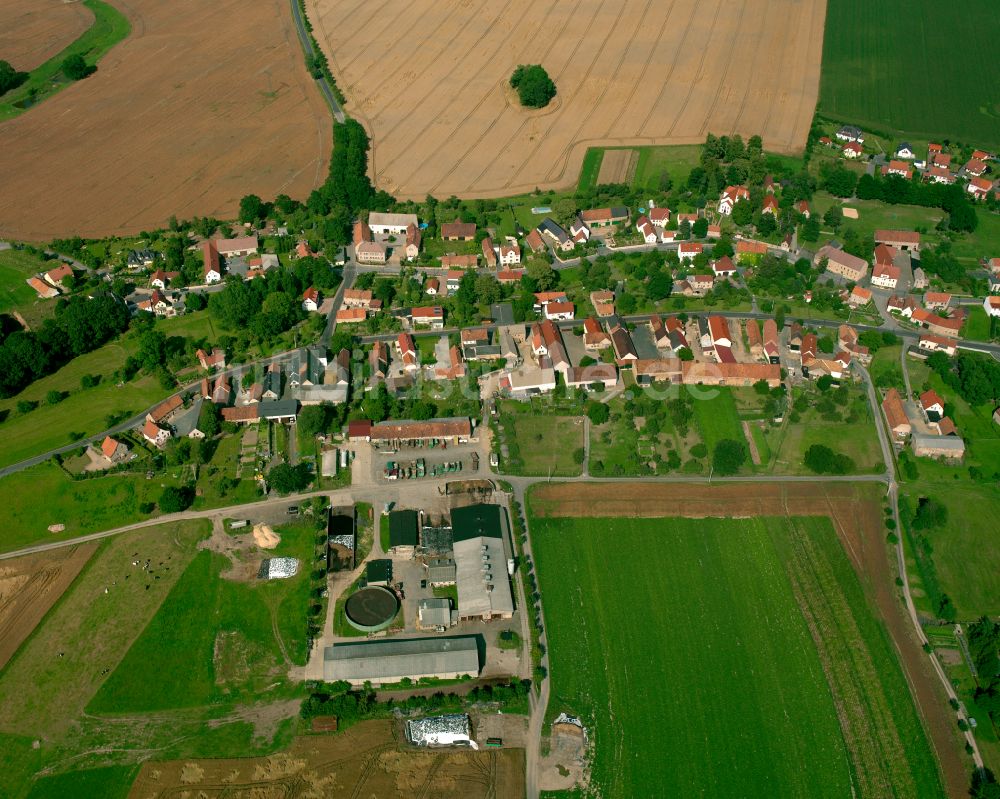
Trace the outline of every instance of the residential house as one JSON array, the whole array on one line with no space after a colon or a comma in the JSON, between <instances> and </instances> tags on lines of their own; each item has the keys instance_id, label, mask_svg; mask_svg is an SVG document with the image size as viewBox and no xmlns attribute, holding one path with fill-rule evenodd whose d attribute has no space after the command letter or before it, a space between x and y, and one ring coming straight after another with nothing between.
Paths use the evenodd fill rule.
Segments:
<instances>
[{"instance_id":1,"label":"residential house","mask_svg":"<svg viewBox=\"0 0 1000 799\"><path fill-rule=\"evenodd\" d=\"M725 188L720 198L717 209L720 214L727 215L731 215L733 209L737 203L750 198L749 190L746 186L738 185L730 185Z\"/></svg>"},{"instance_id":2,"label":"residential house","mask_svg":"<svg viewBox=\"0 0 1000 799\"><path fill-rule=\"evenodd\" d=\"M147 419L142 429L142 434L144 439L158 448L162 448L172 436L171 430L148 419Z\"/></svg>"},{"instance_id":3,"label":"residential house","mask_svg":"<svg viewBox=\"0 0 1000 799\"><path fill-rule=\"evenodd\" d=\"M952 297L949 293L937 292L933 292L927 291L923 299L925 307L929 310L934 311L947 309L951 302Z\"/></svg>"},{"instance_id":4,"label":"residential house","mask_svg":"<svg viewBox=\"0 0 1000 799\"><path fill-rule=\"evenodd\" d=\"M316 253L311 249L307 241L303 240L298 241L294 250L290 253L290 257L295 260L307 257L316 257Z\"/></svg>"},{"instance_id":5,"label":"residential house","mask_svg":"<svg viewBox=\"0 0 1000 799\"><path fill-rule=\"evenodd\" d=\"M950 185L956 183L956 178L947 168L939 166L932 166L924 172L925 180L937 184Z\"/></svg>"},{"instance_id":6,"label":"residential house","mask_svg":"<svg viewBox=\"0 0 1000 799\"><path fill-rule=\"evenodd\" d=\"M342 305L347 308L357 308L368 309L372 303L373 297L372 291L350 288L344 290Z\"/></svg>"},{"instance_id":7,"label":"residential house","mask_svg":"<svg viewBox=\"0 0 1000 799\"><path fill-rule=\"evenodd\" d=\"M919 349L928 353L941 351L950 357L955 356L957 349L957 339L930 334L925 334L920 337L918 344Z\"/></svg>"},{"instance_id":8,"label":"residential house","mask_svg":"<svg viewBox=\"0 0 1000 799\"><path fill-rule=\"evenodd\" d=\"M712 345L728 348L732 348L732 340L727 319L721 316L711 316L707 319Z\"/></svg>"},{"instance_id":9,"label":"residential house","mask_svg":"<svg viewBox=\"0 0 1000 799\"><path fill-rule=\"evenodd\" d=\"M228 377L224 374L218 376L214 383L212 393L212 403L219 405L228 405L230 401L230 396L231 392Z\"/></svg>"},{"instance_id":10,"label":"residential house","mask_svg":"<svg viewBox=\"0 0 1000 799\"><path fill-rule=\"evenodd\" d=\"M547 320L570 320L574 318L575 314L575 307L573 303L569 302L548 302L544 308L544 315Z\"/></svg>"},{"instance_id":11,"label":"residential house","mask_svg":"<svg viewBox=\"0 0 1000 799\"><path fill-rule=\"evenodd\" d=\"M915 456L920 457L940 458L951 461L958 461L964 457L965 447L964 442L960 437L948 435L926 435L917 433L912 436L911 442Z\"/></svg>"},{"instance_id":12,"label":"residential house","mask_svg":"<svg viewBox=\"0 0 1000 799\"><path fill-rule=\"evenodd\" d=\"M911 179L913 175L913 171L911 167L906 161L892 159L887 165L882 167L882 174L886 176L895 175L903 178L907 180Z\"/></svg>"},{"instance_id":13,"label":"residential house","mask_svg":"<svg viewBox=\"0 0 1000 799\"><path fill-rule=\"evenodd\" d=\"M945 402L935 390L931 389L922 393L919 398L921 407L930 422L938 422L944 415L944 410Z\"/></svg>"},{"instance_id":14,"label":"residential house","mask_svg":"<svg viewBox=\"0 0 1000 799\"><path fill-rule=\"evenodd\" d=\"M919 267L915 267L912 272L913 278L913 286L914 290L927 289L929 282L923 269Z\"/></svg>"},{"instance_id":15,"label":"residential house","mask_svg":"<svg viewBox=\"0 0 1000 799\"><path fill-rule=\"evenodd\" d=\"M548 238L554 245L563 251L571 251L575 246L575 242L571 239L563 228L549 218L545 218L538 227L538 230L542 236Z\"/></svg>"},{"instance_id":16,"label":"residential house","mask_svg":"<svg viewBox=\"0 0 1000 799\"><path fill-rule=\"evenodd\" d=\"M473 223L464 223L457 219L455 222L441 224L441 239L451 241L473 241L476 236L476 225Z\"/></svg>"},{"instance_id":17,"label":"residential house","mask_svg":"<svg viewBox=\"0 0 1000 799\"><path fill-rule=\"evenodd\" d=\"M910 318L914 310L918 307L915 301L909 296L892 295L887 302L887 312L899 314L906 318Z\"/></svg>"},{"instance_id":18,"label":"residential house","mask_svg":"<svg viewBox=\"0 0 1000 799\"><path fill-rule=\"evenodd\" d=\"M660 208L656 207L651 207L648 214L650 220L656 227L663 228L669 223L671 215L671 209L664 207Z\"/></svg>"},{"instance_id":19,"label":"residential house","mask_svg":"<svg viewBox=\"0 0 1000 799\"><path fill-rule=\"evenodd\" d=\"M343 308L337 311L335 319L336 324L356 324L364 322L367 318L367 312L362 308Z\"/></svg>"},{"instance_id":20,"label":"residential house","mask_svg":"<svg viewBox=\"0 0 1000 799\"><path fill-rule=\"evenodd\" d=\"M769 214L772 216L777 217L779 212L778 203L774 195L772 194L767 194L763 201L761 214Z\"/></svg>"},{"instance_id":21,"label":"residential house","mask_svg":"<svg viewBox=\"0 0 1000 799\"><path fill-rule=\"evenodd\" d=\"M863 149L861 145L856 142L849 142L843 146L842 151L844 157L852 160L861 157L863 153Z\"/></svg>"},{"instance_id":22,"label":"residential house","mask_svg":"<svg viewBox=\"0 0 1000 799\"><path fill-rule=\"evenodd\" d=\"M780 361L780 352L779 333L775 319L768 318L764 320L762 336L763 344L764 357L767 362L771 364L778 364ZM793 328L790 341L795 341L795 331ZM801 337L798 342L801 344Z\"/></svg>"},{"instance_id":23,"label":"residential house","mask_svg":"<svg viewBox=\"0 0 1000 799\"><path fill-rule=\"evenodd\" d=\"M813 263L818 266L826 259L826 270L834 274L839 275L849 281L860 282L867 275L868 263L863 259L848 253L841 249L826 245L819 249Z\"/></svg>"},{"instance_id":24,"label":"residential house","mask_svg":"<svg viewBox=\"0 0 1000 799\"><path fill-rule=\"evenodd\" d=\"M292 398L277 400L265 400L254 406L259 412L259 417L264 420L270 421L281 424L293 424L297 421L298 402Z\"/></svg>"},{"instance_id":25,"label":"residential house","mask_svg":"<svg viewBox=\"0 0 1000 799\"><path fill-rule=\"evenodd\" d=\"M894 154L895 158L909 161L916 159L916 154L911 145L907 142L901 142L896 149Z\"/></svg>"},{"instance_id":26,"label":"residential house","mask_svg":"<svg viewBox=\"0 0 1000 799\"><path fill-rule=\"evenodd\" d=\"M498 264L498 259L495 251L493 241L488 235L481 243L485 266L492 269L496 268Z\"/></svg>"},{"instance_id":27,"label":"residential house","mask_svg":"<svg viewBox=\"0 0 1000 799\"><path fill-rule=\"evenodd\" d=\"M226 365L226 354L225 350L214 348L209 352L205 352L204 350L199 348L196 352L196 356L202 369L212 370L219 369L225 369Z\"/></svg>"},{"instance_id":28,"label":"residential house","mask_svg":"<svg viewBox=\"0 0 1000 799\"><path fill-rule=\"evenodd\" d=\"M516 399L524 399L553 391L556 386L555 370L550 365L540 366L529 364L522 367L505 371L500 380L500 389Z\"/></svg>"},{"instance_id":29,"label":"residential house","mask_svg":"<svg viewBox=\"0 0 1000 799\"><path fill-rule=\"evenodd\" d=\"M891 262L887 264L876 261L873 271L871 280L871 284L876 287L884 289L892 290L896 288L902 271Z\"/></svg>"},{"instance_id":30,"label":"residential house","mask_svg":"<svg viewBox=\"0 0 1000 799\"><path fill-rule=\"evenodd\" d=\"M908 252L919 252L921 239L919 233L914 231L880 229L875 231L874 238L876 244L884 244L897 250Z\"/></svg>"},{"instance_id":31,"label":"residential house","mask_svg":"<svg viewBox=\"0 0 1000 799\"><path fill-rule=\"evenodd\" d=\"M763 341L759 325L756 319L748 319L745 326L747 342L749 352L752 358L759 361L765 359Z\"/></svg>"},{"instance_id":32,"label":"residential house","mask_svg":"<svg viewBox=\"0 0 1000 799\"><path fill-rule=\"evenodd\" d=\"M886 393L882 402L882 409L889 428L897 442L903 442L910 434L912 429L901 398L896 388L890 388Z\"/></svg>"},{"instance_id":33,"label":"residential house","mask_svg":"<svg viewBox=\"0 0 1000 799\"><path fill-rule=\"evenodd\" d=\"M516 242L511 241L499 246L499 262L500 266L507 267L517 265L521 263L521 251Z\"/></svg>"},{"instance_id":34,"label":"residential house","mask_svg":"<svg viewBox=\"0 0 1000 799\"><path fill-rule=\"evenodd\" d=\"M596 384L600 384L605 391L615 388L618 383L618 371L614 364L596 363L583 367L571 367L565 374L567 388L582 388L589 391Z\"/></svg>"},{"instance_id":35,"label":"residential house","mask_svg":"<svg viewBox=\"0 0 1000 799\"><path fill-rule=\"evenodd\" d=\"M442 329L444 326L444 311L442 307L438 306L430 306L424 307L412 308L410 316L412 324L416 326L425 325L433 329Z\"/></svg>"},{"instance_id":36,"label":"residential house","mask_svg":"<svg viewBox=\"0 0 1000 799\"><path fill-rule=\"evenodd\" d=\"M592 352L599 351L611 345L611 340L608 334L604 330L596 319L592 317L587 317L584 321L584 333L583 337L585 349Z\"/></svg>"},{"instance_id":37,"label":"residential house","mask_svg":"<svg viewBox=\"0 0 1000 799\"><path fill-rule=\"evenodd\" d=\"M282 394L282 372L279 363L272 363L264 373L260 400L276 400L280 398Z\"/></svg>"},{"instance_id":38,"label":"residential house","mask_svg":"<svg viewBox=\"0 0 1000 799\"><path fill-rule=\"evenodd\" d=\"M407 260L415 260L419 255L422 243L422 232L416 224L410 223L406 229L406 239L404 252Z\"/></svg>"},{"instance_id":39,"label":"residential house","mask_svg":"<svg viewBox=\"0 0 1000 799\"><path fill-rule=\"evenodd\" d=\"M712 262L711 267L715 278L727 278L735 276L738 273L735 265L729 256L725 256Z\"/></svg>"},{"instance_id":40,"label":"residential house","mask_svg":"<svg viewBox=\"0 0 1000 799\"><path fill-rule=\"evenodd\" d=\"M415 371L419 369L419 365L418 353L412 337L407 333L400 333L397 338L396 343L396 349L399 356L403 363L403 367L405 371Z\"/></svg>"},{"instance_id":41,"label":"residential house","mask_svg":"<svg viewBox=\"0 0 1000 799\"><path fill-rule=\"evenodd\" d=\"M446 274L445 279L446 281L445 286L447 295L452 295L458 291L462 280L466 273L463 269L450 269Z\"/></svg>"},{"instance_id":42,"label":"residential house","mask_svg":"<svg viewBox=\"0 0 1000 799\"><path fill-rule=\"evenodd\" d=\"M943 168L950 169L952 160L952 154L940 152L935 154L931 160L934 166Z\"/></svg>"},{"instance_id":43,"label":"residential house","mask_svg":"<svg viewBox=\"0 0 1000 799\"><path fill-rule=\"evenodd\" d=\"M568 297L564 291L550 291L546 292L535 292L534 299L533 310L537 313L541 313L546 305L551 302L564 302L568 301Z\"/></svg>"},{"instance_id":44,"label":"residential house","mask_svg":"<svg viewBox=\"0 0 1000 799\"><path fill-rule=\"evenodd\" d=\"M370 377L366 390L375 388L380 382L384 384L389 372L389 350L387 344L381 341L375 341L369 354Z\"/></svg>"},{"instance_id":45,"label":"residential house","mask_svg":"<svg viewBox=\"0 0 1000 799\"><path fill-rule=\"evenodd\" d=\"M150 287L164 290L168 287L170 283L181 274L177 271L166 271L158 269L153 272L150 277Z\"/></svg>"},{"instance_id":46,"label":"residential house","mask_svg":"<svg viewBox=\"0 0 1000 799\"><path fill-rule=\"evenodd\" d=\"M638 355L631 337L627 329L621 325L616 325L609 331L616 362L619 367L627 367L632 365L638 359Z\"/></svg>"},{"instance_id":47,"label":"residential house","mask_svg":"<svg viewBox=\"0 0 1000 799\"><path fill-rule=\"evenodd\" d=\"M37 294L40 299L50 299L59 296L60 292L53 286L47 283L39 277L31 277L25 281Z\"/></svg>"},{"instance_id":48,"label":"residential house","mask_svg":"<svg viewBox=\"0 0 1000 799\"><path fill-rule=\"evenodd\" d=\"M636 224L636 228L646 244L656 244L659 240L659 236L657 230L647 216L644 215L639 217Z\"/></svg>"},{"instance_id":49,"label":"residential house","mask_svg":"<svg viewBox=\"0 0 1000 799\"><path fill-rule=\"evenodd\" d=\"M212 284L220 282L222 278L222 269L220 255L216 245L213 241L206 241L202 243L203 259L203 280L204 284Z\"/></svg>"},{"instance_id":50,"label":"residential house","mask_svg":"<svg viewBox=\"0 0 1000 799\"><path fill-rule=\"evenodd\" d=\"M222 408L221 413L223 421L235 424L243 424L247 425L255 423L260 420L260 403L242 406L226 407Z\"/></svg>"},{"instance_id":51,"label":"residential house","mask_svg":"<svg viewBox=\"0 0 1000 799\"><path fill-rule=\"evenodd\" d=\"M696 296L702 296L713 288L714 284L714 275L690 275L687 280L691 293Z\"/></svg>"},{"instance_id":52,"label":"residential house","mask_svg":"<svg viewBox=\"0 0 1000 799\"><path fill-rule=\"evenodd\" d=\"M855 285L847 299L847 304L852 308L860 308L868 304L872 299L872 294L870 290Z\"/></svg>"},{"instance_id":53,"label":"residential house","mask_svg":"<svg viewBox=\"0 0 1000 799\"><path fill-rule=\"evenodd\" d=\"M984 300L983 306L985 311L989 317L1000 317L1000 296L991 295L986 297Z\"/></svg>"},{"instance_id":54,"label":"residential house","mask_svg":"<svg viewBox=\"0 0 1000 799\"><path fill-rule=\"evenodd\" d=\"M537 253L545 250L545 244L539 230L535 229L528 233L525 239L525 243L532 252Z\"/></svg>"},{"instance_id":55,"label":"residential house","mask_svg":"<svg viewBox=\"0 0 1000 799\"><path fill-rule=\"evenodd\" d=\"M683 241L678 246L678 256L681 261L688 260L692 260L703 252L703 245L698 242Z\"/></svg>"},{"instance_id":56,"label":"residential house","mask_svg":"<svg viewBox=\"0 0 1000 799\"><path fill-rule=\"evenodd\" d=\"M427 295L436 296L440 293L440 281L436 278L427 278L424 288L424 291Z\"/></svg>"},{"instance_id":57,"label":"residential house","mask_svg":"<svg viewBox=\"0 0 1000 799\"><path fill-rule=\"evenodd\" d=\"M975 199L980 200L986 199L993 188L993 182L987 179L978 177L974 177L969 182L967 186L967 190Z\"/></svg>"},{"instance_id":58,"label":"residential house","mask_svg":"<svg viewBox=\"0 0 1000 799\"><path fill-rule=\"evenodd\" d=\"M365 264L384 264L388 258L386 248L381 242L374 242L372 230L366 222L355 221L353 231L353 241L357 262Z\"/></svg>"},{"instance_id":59,"label":"residential house","mask_svg":"<svg viewBox=\"0 0 1000 799\"><path fill-rule=\"evenodd\" d=\"M126 444L108 435L103 441L101 445L101 451L105 458L113 464L118 464L127 460L130 453L130 449Z\"/></svg>"},{"instance_id":60,"label":"residential house","mask_svg":"<svg viewBox=\"0 0 1000 799\"><path fill-rule=\"evenodd\" d=\"M519 283L524 275L524 270L501 270L496 273L496 278L501 285L509 285Z\"/></svg>"},{"instance_id":61,"label":"residential house","mask_svg":"<svg viewBox=\"0 0 1000 799\"><path fill-rule=\"evenodd\" d=\"M435 366L435 378L441 380L454 380L466 376L466 368L462 354L458 346L453 345L449 349L449 360L447 366Z\"/></svg>"},{"instance_id":62,"label":"residential house","mask_svg":"<svg viewBox=\"0 0 1000 799\"><path fill-rule=\"evenodd\" d=\"M789 328L789 332L788 347L790 351L798 353L800 351L802 342L802 326L797 322L792 322ZM775 326L775 331L777 331L776 324ZM767 323L765 321L765 328Z\"/></svg>"},{"instance_id":63,"label":"residential house","mask_svg":"<svg viewBox=\"0 0 1000 799\"><path fill-rule=\"evenodd\" d=\"M835 134L836 139L847 142L853 142L864 143L864 136L862 130L858 127L850 125L842 125Z\"/></svg>"},{"instance_id":64,"label":"residential house","mask_svg":"<svg viewBox=\"0 0 1000 799\"><path fill-rule=\"evenodd\" d=\"M983 160L972 158L967 162L963 168L963 171L968 175L972 177L981 177L987 170L987 165Z\"/></svg>"},{"instance_id":65,"label":"residential house","mask_svg":"<svg viewBox=\"0 0 1000 799\"><path fill-rule=\"evenodd\" d=\"M598 317L607 317L615 314L615 293L609 290L600 290L591 292L590 299L593 306Z\"/></svg>"},{"instance_id":66,"label":"residential house","mask_svg":"<svg viewBox=\"0 0 1000 799\"><path fill-rule=\"evenodd\" d=\"M739 386L747 387L753 385L761 380L765 381L769 387L774 388L781 384L781 373L780 366L772 364L759 364L730 362L710 363L695 361L681 362L682 375L680 380L687 385Z\"/></svg>"},{"instance_id":67,"label":"residential house","mask_svg":"<svg viewBox=\"0 0 1000 799\"><path fill-rule=\"evenodd\" d=\"M590 240L591 234L590 228L578 215L570 225L570 235L574 243L584 243Z\"/></svg>"},{"instance_id":68,"label":"residential house","mask_svg":"<svg viewBox=\"0 0 1000 799\"><path fill-rule=\"evenodd\" d=\"M170 317L175 316L176 312L173 299L169 296L158 290L154 290L147 299L136 303L136 308L139 310L149 312L155 315L165 317Z\"/></svg>"},{"instance_id":69,"label":"residential house","mask_svg":"<svg viewBox=\"0 0 1000 799\"><path fill-rule=\"evenodd\" d=\"M137 271L142 269L151 267L161 256L161 254L148 248L130 250L127 256L126 264L129 271Z\"/></svg>"},{"instance_id":70,"label":"residential house","mask_svg":"<svg viewBox=\"0 0 1000 799\"><path fill-rule=\"evenodd\" d=\"M810 205L808 200L803 199L797 202L794 209L805 218L808 219L811 217L811 212Z\"/></svg>"},{"instance_id":71,"label":"residential house","mask_svg":"<svg viewBox=\"0 0 1000 799\"><path fill-rule=\"evenodd\" d=\"M320 292L314 287L310 287L303 293L302 304L302 309L307 312L316 312L319 308L321 300Z\"/></svg>"}]
</instances>

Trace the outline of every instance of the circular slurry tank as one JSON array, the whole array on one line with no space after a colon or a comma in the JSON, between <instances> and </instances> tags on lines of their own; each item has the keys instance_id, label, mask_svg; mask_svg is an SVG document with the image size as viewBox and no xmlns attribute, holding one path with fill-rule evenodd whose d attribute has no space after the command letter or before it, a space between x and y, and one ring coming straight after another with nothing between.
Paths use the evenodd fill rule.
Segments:
<instances>
[{"instance_id":1,"label":"circular slurry tank","mask_svg":"<svg viewBox=\"0 0 1000 799\"><path fill-rule=\"evenodd\" d=\"M399 608L399 601L395 593L383 586L368 586L360 589L349 597L344 606L345 617L351 626L361 631L372 632L384 629L390 625L398 612Z\"/></svg>"}]
</instances>

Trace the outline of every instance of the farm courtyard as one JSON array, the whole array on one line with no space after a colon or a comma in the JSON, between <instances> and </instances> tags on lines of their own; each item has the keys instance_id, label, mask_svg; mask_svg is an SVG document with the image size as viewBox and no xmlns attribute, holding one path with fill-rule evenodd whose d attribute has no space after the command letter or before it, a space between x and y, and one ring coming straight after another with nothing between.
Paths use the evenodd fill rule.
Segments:
<instances>
[{"instance_id":1,"label":"farm courtyard","mask_svg":"<svg viewBox=\"0 0 1000 799\"><path fill-rule=\"evenodd\" d=\"M136 0L121 7L132 27L132 33L102 59L96 74L71 86L24 114L0 124L0 172L4 177L4 190L0 196L0 236L30 241L73 235L95 237L165 227L172 215L234 217L241 197L251 192L270 199L280 192L302 198L325 178L332 138L330 113L307 72L287 1L265 0L255 3ZM25 0L15 0L13 6L32 5Z\"/></svg>"},{"instance_id":2,"label":"farm courtyard","mask_svg":"<svg viewBox=\"0 0 1000 799\"><path fill-rule=\"evenodd\" d=\"M348 100L346 111L362 121L373 137L372 170L376 186L403 198L423 199L425 195L476 197L508 195L575 184L588 145L689 144L703 141L706 133L760 135L771 152L795 152L804 145L817 99L826 2L822 0L772 0L749 2L679 0L666 4L629 0L615 5L592 0L570 4L553 1L491 4L481 0L449 4L421 0L396 7L391 17L381 15L384 5L361 6L350 0L308 0L307 7L317 37ZM559 91L546 109L524 110L507 85L517 64L542 63Z\"/></svg>"},{"instance_id":3,"label":"farm courtyard","mask_svg":"<svg viewBox=\"0 0 1000 799\"><path fill-rule=\"evenodd\" d=\"M814 506L849 498L818 495L813 506L791 486L784 497L748 494L744 485L712 494L702 486L685 504L674 487L649 492L645 486L603 488L552 484L536 488L529 499L535 565L543 594L552 683L549 719L563 711L583 717L592 742L591 787L605 796L668 795L814 796L939 796L961 786L964 775L953 728L942 711L927 706L921 666L903 653L927 720L918 714L886 623L872 604L873 576L851 566L879 561L882 543L844 528L852 523L830 507L837 527ZM852 508L871 505L860 486ZM680 513L704 518L670 518L672 506ZM585 516L600 506L606 518ZM651 494L648 505L635 498L642 492Z\"/></svg>"}]
</instances>

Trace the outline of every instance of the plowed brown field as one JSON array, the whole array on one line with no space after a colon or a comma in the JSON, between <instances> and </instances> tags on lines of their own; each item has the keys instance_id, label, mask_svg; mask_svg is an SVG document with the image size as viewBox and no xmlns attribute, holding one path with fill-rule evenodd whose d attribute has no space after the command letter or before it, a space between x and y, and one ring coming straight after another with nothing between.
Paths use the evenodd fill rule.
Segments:
<instances>
[{"instance_id":1,"label":"plowed brown field","mask_svg":"<svg viewBox=\"0 0 1000 799\"><path fill-rule=\"evenodd\" d=\"M670 517L829 516L844 547L868 595L888 627L916 703L926 723L930 740L941 765L948 796L961 796L967 789L967 777L954 715L947 704L947 699L915 637L894 584L895 564L888 557L883 518L884 487L859 483L760 483L702 484L602 482L590 483L539 484L532 489L529 500L531 515L546 517Z\"/></svg>"},{"instance_id":2,"label":"plowed brown field","mask_svg":"<svg viewBox=\"0 0 1000 799\"><path fill-rule=\"evenodd\" d=\"M129 18L133 33L101 60L97 73L0 126L0 176L0 236L37 240L59 236L125 234L165 225L171 215L234 217L240 197L252 192L268 199L282 192L302 199L323 180L332 142L330 114L306 70L287 0L213 0L110 0Z\"/></svg>"},{"instance_id":3,"label":"plowed brown field","mask_svg":"<svg viewBox=\"0 0 1000 799\"><path fill-rule=\"evenodd\" d=\"M97 543L88 543L46 553L11 559L0 564L0 670L6 664L51 608L71 584L97 548Z\"/></svg>"},{"instance_id":4,"label":"plowed brown field","mask_svg":"<svg viewBox=\"0 0 1000 799\"><path fill-rule=\"evenodd\" d=\"M409 3L349 0L309 0L310 17L339 84L349 98L348 111L363 122L374 138L373 173L378 186L402 197L422 199L426 195L492 196L568 186L576 181L586 148L593 145L688 144L703 141L707 132L761 134L769 150L792 152L804 145L817 100L826 0L515 0L498 4L483 0L415 0ZM542 63L557 86L558 96L545 110L526 111L506 87L513 68L520 63Z\"/></svg>"},{"instance_id":5,"label":"plowed brown field","mask_svg":"<svg viewBox=\"0 0 1000 799\"><path fill-rule=\"evenodd\" d=\"M3 0L0 4L0 59L6 60L17 70L30 71L58 53L76 39L91 26L94 20L94 14L81 3L62 0Z\"/></svg>"},{"instance_id":6,"label":"plowed brown field","mask_svg":"<svg viewBox=\"0 0 1000 799\"><path fill-rule=\"evenodd\" d=\"M288 751L267 757L248 759L205 759L144 763L129 795L133 799L159 799L169 797L252 797L256 799L310 799L314 797L437 797L441 799L473 799L489 797L516 799L524 795L524 751L517 749L475 751L458 749L423 750L401 749L394 737L393 724L388 721L366 721L334 736L321 735L296 738Z\"/></svg>"}]
</instances>

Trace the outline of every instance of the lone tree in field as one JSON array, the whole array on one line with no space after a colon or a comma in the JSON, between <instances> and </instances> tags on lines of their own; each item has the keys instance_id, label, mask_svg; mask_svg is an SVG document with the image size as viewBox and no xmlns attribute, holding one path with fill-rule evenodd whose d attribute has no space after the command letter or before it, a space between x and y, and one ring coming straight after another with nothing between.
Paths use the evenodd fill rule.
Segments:
<instances>
[{"instance_id":1,"label":"lone tree in field","mask_svg":"<svg viewBox=\"0 0 1000 799\"><path fill-rule=\"evenodd\" d=\"M723 439L716 444L713 454L713 470L720 475L731 475L737 472L747 459L747 449L743 443L729 439Z\"/></svg>"},{"instance_id":2,"label":"lone tree in field","mask_svg":"<svg viewBox=\"0 0 1000 799\"><path fill-rule=\"evenodd\" d=\"M92 66L87 64L82 55L78 54L74 54L67 57L62 63L61 68L66 77L74 81L83 79L96 72L96 66Z\"/></svg>"},{"instance_id":3,"label":"lone tree in field","mask_svg":"<svg viewBox=\"0 0 1000 799\"><path fill-rule=\"evenodd\" d=\"M556 94L556 89L555 85L543 67L537 65L519 65L514 71L510 79L510 84L518 93L521 105L532 108L541 108L546 106Z\"/></svg>"}]
</instances>

